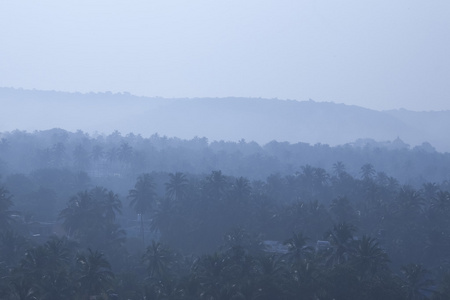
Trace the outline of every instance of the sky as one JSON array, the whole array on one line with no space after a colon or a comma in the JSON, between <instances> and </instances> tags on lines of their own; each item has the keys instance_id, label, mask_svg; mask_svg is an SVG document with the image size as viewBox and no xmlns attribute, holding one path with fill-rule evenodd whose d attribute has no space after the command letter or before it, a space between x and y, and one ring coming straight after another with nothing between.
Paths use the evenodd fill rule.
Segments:
<instances>
[{"instance_id":1,"label":"sky","mask_svg":"<svg viewBox=\"0 0 450 300\"><path fill-rule=\"evenodd\" d=\"M0 5L0 87L81 92L127 92L141 96L182 97L242 97L324 101L355 105L378 110L405 108L411 110L450 110L450 0L341 0L316 0L312 1L292 0L223 0L95 1L76 0L50 1L1 0Z\"/></svg>"}]
</instances>

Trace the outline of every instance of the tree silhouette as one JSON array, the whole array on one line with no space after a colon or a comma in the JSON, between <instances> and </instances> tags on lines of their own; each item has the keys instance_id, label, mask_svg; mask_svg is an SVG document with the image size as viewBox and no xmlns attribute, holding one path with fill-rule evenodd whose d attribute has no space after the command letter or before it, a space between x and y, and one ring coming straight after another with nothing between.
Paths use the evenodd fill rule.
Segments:
<instances>
[{"instance_id":1,"label":"tree silhouette","mask_svg":"<svg viewBox=\"0 0 450 300\"><path fill-rule=\"evenodd\" d=\"M407 295L407 299L412 300L418 300L427 299L426 295L433 291L431 288L434 283L432 279L429 278L430 272L420 264L416 264L410 263L410 264L402 266L401 269L404 281L403 287Z\"/></svg>"},{"instance_id":2,"label":"tree silhouette","mask_svg":"<svg viewBox=\"0 0 450 300\"><path fill-rule=\"evenodd\" d=\"M170 250L162 244L153 240L151 245L147 247L146 251L143 257L144 264L146 265L148 273L151 278L155 278L160 279L168 274L170 268L170 264L172 260L172 254Z\"/></svg>"},{"instance_id":3,"label":"tree silhouette","mask_svg":"<svg viewBox=\"0 0 450 300\"><path fill-rule=\"evenodd\" d=\"M155 194L153 179L150 174L146 173L137 178L137 181L133 189L130 190L127 198L131 200L130 202L130 206L133 207L137 214L140 216L141 232L143 244L145 244L144 229L144 217L151 209L155 201L156 193Z\"/></svg>"},{"instance_id":4,"label":"tree silhouette","mask_svg":"<svg viewBox=\"0 0 450 300\"><path fill-rule=\"evenodd\" d=\"M358 242L355 251L353 254L353 263L360 274L360 277L363 279L369 276L373 276L381 270L387 270L387 265L390 261L388 256L386 252L380 247L378 242L374 239L365 235Z\"/></svg>"},{"instance_id":5,"label":"tree silhouette","mask_svg":"<svg viewBox=\"0 0 450 300\"><path fill-rule=\"evenodd\" d=\"M226 177L223 175L221 171L212 171L212 173L206 179L206 190L208 194L208 195L211 199L218 200L222 199L223 196L225 192L227 185Z\"/></svg>"},{"instance_id":6,"label":"tree silhouette","mask_svg":"<svg viewBox=\"0 0 450 300\"><path fill-rule=\"evenodd\" d=\"M345 166L343 162L341 161L339 161L333 164L333 171L335 176L339 177L343 176L342 175L345 171Z\"/></svg>"},{"instance_id":7,"label":"tree silhouette","mask_svg":"<svg viewBox=\"0 0 450 300\"><path fill-rule=\"evenodd\" d=\"M372 164L368 163L362 166L360 171L361 177L363 180L367 181L371 179L372 179L376 172Z\"/></svg>"},{"instance_id":8,"label":"tree silhouette","mask_svg":"<svg viewBox=\"0 0 450 300\"><path fill-rule=\"evenodd\" d=\"M169 174L170 180L169 182L165 184L166 188L166 193L169 198L174 200L179 201L183 200L186 196L187 194L188 180L186 179L186 175L180 172L179 172L174 173L176 174L172 173Z\"/></svg>"},{"instance_id":9,"label":"tree silhouette","mask_svg":"<svg viewBox=\"0 0 450 300\"><path fill-rule=\"evenodd\" d=\"M88 253L82 253L77 256L77 269L79 288L80 295L86 299L90 299L89 297L104 295L113 287L113 282L114 276L109 263L104 257L102 253L88 249Z\"/></svg>"},{"instance_id":10,"label":"tree silhouette","mask_svg":"<svg viewBox=\"0 0 450 300\"><path fill-rule=\"evenodd\" d=\"M333 250L329 258L329 262L333 265L342 263L348 260L350 256L354 251L355 243L353 238L353 234L356 230L356 227L351 224L345 222L334 225L333 229L326 234L330 242L333 247Z\"/></svg>"},{"instance_id":11,"label":"tree silhouette","mask_svg":"<svg viewBox=\"0 0 450 300\"><path fill-rule=\"evenodd\" d=\"M71 198L68 203L67 207L60 212L59 219L63 220L63 226L69 236L77 239L84 245L97 247L109 243L108 238L114 225L115 218L117 213L121 213L121 209L122 205L117 195L109 191L102 187L96 187L88 191L81 192Z\"/></svg>"}]
</instances>

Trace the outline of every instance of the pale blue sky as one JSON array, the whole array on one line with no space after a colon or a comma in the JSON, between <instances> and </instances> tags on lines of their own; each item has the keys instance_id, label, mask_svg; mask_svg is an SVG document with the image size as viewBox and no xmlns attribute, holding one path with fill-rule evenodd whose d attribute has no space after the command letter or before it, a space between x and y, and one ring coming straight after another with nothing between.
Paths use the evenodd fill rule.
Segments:
<instances>
[{"instance_id":1,"label":"pale blue sky","mask_svg":"<svg viewBox=\"0 0 450 300\"><path fill-rule=\"evenodd\" d=\"M356 105L379 110L401 108L416 110L433 110L450 109L450 0L376 0L320 1L254 0L200 1L196 0L124 1L89 1L81 0L47 1L1 0L0 5L0 86L34 89L88 92L93 91L129 92L136 95L174 97L219 97L234 96L326 101Z\"/></svg>"}]
</instances>

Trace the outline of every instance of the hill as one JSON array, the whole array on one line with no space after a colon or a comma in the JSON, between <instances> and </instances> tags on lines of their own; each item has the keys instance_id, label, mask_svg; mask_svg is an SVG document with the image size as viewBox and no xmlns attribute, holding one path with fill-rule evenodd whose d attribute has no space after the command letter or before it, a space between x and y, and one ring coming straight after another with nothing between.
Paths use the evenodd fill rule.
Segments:
<instances>
[{"instance_id":1,"label":"hill","mask_svg":"<svg viewBox=\"0 0 450 300\"><path fill-rule=\"evenodd\" d=\"M414 112L405 110L377 111L355 106L323 102L246 98L212 98L172 99L139 97L128 94L94 93L87 94L0 88L0 102L4 112L0 122L0 131L10 131L15 129L31 131L58 128L74 131L78 129L89 132L110 133L116 129L125 134L129 132L149 136L155 133L187 139L197 136L215 140L236 141L243 139L264 144L274 140L294 143L303 142L312 144L321 143L335 145L350 143L358 139L373 139L379 141L391 141L399 137L405 142L413 146L428 142L439 151L450 152L450 142L445 135L450 127L450 111L428 112Z\"/></svg>"}]
</instances>

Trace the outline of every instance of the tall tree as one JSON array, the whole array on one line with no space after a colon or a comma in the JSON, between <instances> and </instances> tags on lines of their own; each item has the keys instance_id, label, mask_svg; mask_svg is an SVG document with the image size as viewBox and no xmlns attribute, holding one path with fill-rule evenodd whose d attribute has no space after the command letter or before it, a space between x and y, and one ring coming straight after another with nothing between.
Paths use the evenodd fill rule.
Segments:
<instances>
[{"instance_id":1,"label":"tall tree","mask_svg":"<svg viewBox=\"0 0 450 300\"><path fill-rule=\"evenodd\" d=\"M426 294L433 292L432 285L433 287L434 281L430 277L430 271L421 265L417 264L410 263L410 264L402 266L401 269L404 281L404 288L407 295L407 300L418 300L427 299Z\"/></svg>"},{"instance_id":2,"label":"tall tree","mask_svg":"<svg viewBox=\"0 0 450 300\"><path fill-rule=\"evenodd\" d=\"M148 273L151 278L155 278L160 279L168 274L168 273L172 259L172 252L166 247L162 244L153 240L151 245L147 247L146 251L143 257L144 264L146 265Z\"/></svg>"},{"instance_id":3,"label":"tall tree","mask_svg":"<svg viewBox=\"0 0 450 300\"><path fill-rule=\"evenodd\" d=\"M83 298L81 299L91 299L93 297L103 295L104 300L107 293L113 286L114 273L111 271L111 267L108 261L105 259L103 254L97 251L93 252L90 248L87 253L78 254L77 260L78 274L79 290L80 294Z\"/></svg>"},{"instance_id":4,"label":"tall tree","mask_svg":"<svg viewBox=\"0 0 450 300\"><path fill-rule=\"evenodd\" d=\"M174 173L170 173L169 175L170 179L168 183L165 184L166 188L166 193L168 197L174 200L179 201L186 197L188 184L188 180L186 179L186 175L180 172L176 172L174 175Z\"/></svg>"},{"instance_id":5,"label":"tall tree","mask_svg":"<svg viewBox=\"0 0 450 300\"><path fill-rule=\"evenodd\" d=\"M69 200L67 207L60 212L59 218L63 220L63 225L68 235L77 238L83 244L87 246L98 247L107 244L111 229L116 227L114 225L116 214L121 212L122 205L117 195L110 191L102 187L96 187L88 191L80 192Z\"/></svg>"},{"instance_id":6,"label":"tall tree","mask_svg":"<svg viewBox=\"0 0 450 300\"><path fill-rule=\"evenodd\" d=\"M353 238L353 234L356 230L356 227L349 223L344 222L333 226L333 230L328 232L327 234L332 246L333 246L333 251L331 255L329 260L333 265L342 263L348 260L355 249L355 242Z\"/></svg>"},{"instance_id":7,"label":"tall tree","mask_svg":"<svg viewBox=\"0 0 450 300\"><path fill-rule=\"evenodd\" d=\"M141 228L141 232L143 244L145 244L144 225L144 217L151 209L154 203L156 198L155 187L153 180L150 174L146 173L139 176L135 185L133 189L129 190L129 194L127 198L131 200L129 205L134 208L140 219Z\"/></svg>"},{"instance_id":8,"label":"tall tree","mask_svg":"<svg viewBox=\"0 0 450 300\"><path fill-rule=\"evenodd\" d=\"M357 246L353 255L353 262L356 268L360 274L360 278L362 279L373 276L379 272L379 271L387 269L387 263L390 262L389 258L386 252L380 247L378 242L373 238L364 235L361 240L357 241Z\"/></svg>"}]
</instances>

